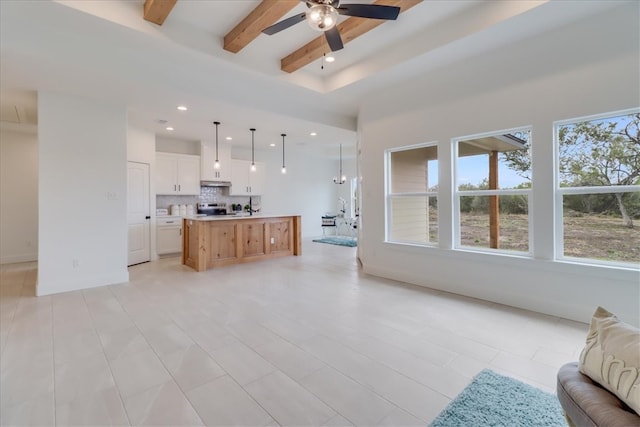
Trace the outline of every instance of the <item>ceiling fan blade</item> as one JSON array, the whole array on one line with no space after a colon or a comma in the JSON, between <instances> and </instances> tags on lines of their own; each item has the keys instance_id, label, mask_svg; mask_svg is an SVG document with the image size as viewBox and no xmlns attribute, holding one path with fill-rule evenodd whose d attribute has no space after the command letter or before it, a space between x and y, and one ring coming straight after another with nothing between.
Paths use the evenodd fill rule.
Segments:
<instances>
[{"instance_id":1,"label":"ceiling fan blade","mask_svg":"<svg viewBox=\"0 0 640 427\"><path fill-rule=\"evenodd\" d=\"M302 13L290 17L262 30L262 33L269 35L272 35L288 28L296 24L305 20L306 13Z\"/></svg>"},{"instance_id":2,"label":"ceiling fan blade","mask_svg":"<svg viewBox=\"0 0 640 427\"><path fill-rule=\"evenodd\" d=\"M400 12L400 7L382 5L360 4L344 4L336 9L340 15L344 15L357 17L390 20L396 20Z\"/></svg>"},{"instance_id":3,"label":"ceiling fan blade","mask_svg":"<svg viewBox=\"0 0 640 427\"><path fill-rule=\"evenodd\" d=\"M332 51L341 50L344 46L340 35L338 30L336 26L324 32L327 41Z\"/></svg>"}]
</instances>

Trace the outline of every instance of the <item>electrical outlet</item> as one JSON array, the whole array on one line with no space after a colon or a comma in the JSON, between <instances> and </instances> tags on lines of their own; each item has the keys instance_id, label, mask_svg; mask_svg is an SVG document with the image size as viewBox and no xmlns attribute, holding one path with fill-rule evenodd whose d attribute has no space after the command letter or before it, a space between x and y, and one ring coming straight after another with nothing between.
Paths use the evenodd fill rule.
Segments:
<instances>
[{"instance_id":1,"label":"electrical outlet","mask_svg":"<svg viewBox=\"0 0 640 427\"><path fill-rule=\"evenodd\" d=\"M273 237L271 237L271 244L275 244L275 238Z\"/></svg>"},{"instance_id":2,"label":"electrical outlet","mask_svg":"<svg viewBox=\"0 0 640 427\"><path fill-rule=\"evenodd\" d=\"M107 192L107 200L117 200L117 193L115 192Z\"/></svg>"},{"instance_id":3,"label":"electrical outlet","mask_svg":"<svg viewBox=\"0 0 640 427\"><path fill-rule=\"evenodd\" d=\"M75 259L73 259L72 262L73 268L78 268L79 266L79 260Z\"/></svg>"}]
</instances>

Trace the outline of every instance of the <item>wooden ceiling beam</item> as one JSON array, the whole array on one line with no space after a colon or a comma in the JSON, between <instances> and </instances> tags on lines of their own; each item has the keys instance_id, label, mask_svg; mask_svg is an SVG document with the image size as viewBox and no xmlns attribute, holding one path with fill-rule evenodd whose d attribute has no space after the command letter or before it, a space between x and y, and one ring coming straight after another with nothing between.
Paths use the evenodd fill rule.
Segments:
<instances>
[{"instance_id":1,"label":"wooden ceiling beam","mask_svg":"<svg viewBox=\"0 0 640 427\"><path fill-rule=\"evenodd\" d=\"M291 73L301 68L322 57L323 54L331 52L329 47L323 34L289 55L281 59L281 70L286 72ZM344 45L387 21L385 20L350 17L337 26L341 36ZM401 13L421 2L423 0L377 0L371 4L397 6L401 8Z\"/></svg>"},{"instance_id":2,"label":"wooden ceiling beam","mask_svg":"<svg viewBox=\"0 0 640 427\"><path fill-rule=\"evenodd\" d=\"M144 6L144 10L143 15L145 20L149 21L158 25L162 25L170 13L177 1L178 0L145 0Z\"/></svg>"},{"instance_id":3,"label":"wooden ceiling beam","mask_svg":"<svg viewBox=\"0 0 640 427\"><path fill-rule=\"evenodd\" d=\"M224 37L224 49L233 53L237 53L260 35L262 30L274 24L288 12L301 2L298 0L262 0L262 2Z\"/></svg>"}]
</instances>

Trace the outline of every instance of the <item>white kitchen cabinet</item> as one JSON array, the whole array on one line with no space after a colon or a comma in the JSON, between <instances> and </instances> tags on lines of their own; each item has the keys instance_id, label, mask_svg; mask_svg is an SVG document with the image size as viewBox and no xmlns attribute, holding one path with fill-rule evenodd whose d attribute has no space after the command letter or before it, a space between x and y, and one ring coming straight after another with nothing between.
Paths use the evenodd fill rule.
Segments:
<instances>
[{"instance_id":1,"label":"white kitchen cabinet","mask_svg":"<svg viewBox=\"0 0 640 427\"><path fill-rule=\"evenodd\" d=\"M156 240L156 253L159 255L178 253L182 252L182 217L171 216L169 217L157 217Z\"/></svg>"},{"instance_id":2,"label":"white kitchen cabinet","mask_svg":"<svg viewBox=\"0 0 640 427\"><path fill-rule=\"evenodd\" d=\"M200 157L198 156L168 153L156 153L156 194L161 195L200 195Z\"/></svg>"},{"instance_id":3,"label":"white kitchen cabinet","mask_svg":"<svg viewBox=\"0 0 640 427\"><path fill-rule=\"evenodd\" d=\"M266 172L264 163L256 162L255 161L256 171L251 171L251 162L248 161L232 159L231 162L232 167L231 172L231 181L232 185L230 191L230 195L262 195L265 188L265 184Z\"/></svg>"},{"instance_id":4,"label":"white kitchen cabinet","mask_svg":"<svg viewBox=\"0 0 640 427\"><path fill-rule=\"evenodd\" d=\"M231 148L229 144L219 143L218 148L218 158L220 165L220 169L215 169L214 165L216 157L216 152L215 141L202 141L201 144L200 168L201 174L201 180L206 181L231 181Z\"/></svg>"}]
</instances>

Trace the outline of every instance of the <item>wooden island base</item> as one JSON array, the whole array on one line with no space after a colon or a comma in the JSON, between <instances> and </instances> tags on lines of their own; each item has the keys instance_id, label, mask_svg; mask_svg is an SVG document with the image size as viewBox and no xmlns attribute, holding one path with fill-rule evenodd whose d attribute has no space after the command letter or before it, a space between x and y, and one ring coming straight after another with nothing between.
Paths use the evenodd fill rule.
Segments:
<instances>
[{"instance_id":1,"label":"wooden island base","mask_svg":"<svg viewBox=\"0 0 640 427\"><path fill-rule=\"evenodd\" d=\"M301 216L249 216L247 217L228 217L214 218L208 217L183 219L183 242L182 263L198 271L204 271L212 268L285 256L300 255L302 251L301 234Z\"/></svg>"}]
</instances>

